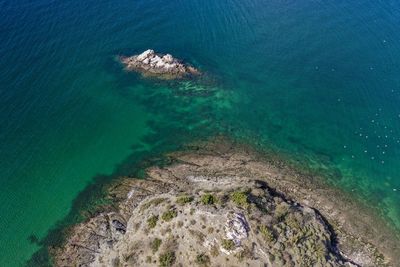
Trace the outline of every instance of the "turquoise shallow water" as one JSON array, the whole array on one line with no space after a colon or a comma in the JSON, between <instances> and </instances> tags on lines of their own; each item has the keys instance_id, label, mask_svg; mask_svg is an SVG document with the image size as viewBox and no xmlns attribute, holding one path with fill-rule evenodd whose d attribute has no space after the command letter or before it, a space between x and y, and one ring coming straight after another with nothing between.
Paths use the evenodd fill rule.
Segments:
<instances>
[{"instance_id":1,"label":"turquoise shallow water","mask_svg":"<svg viewBox=\"0 0 400 267\"><path fill-rule=\"evenodd\" d=\"M48 0L22 1L0 1L0 180L1 184L0 203L0 266L22 266L39 247L34 241L40 239L69 213L81 191L103 174L106 179L132 172L127 166L148 155L177 147L183 142L211 136L220 132L259 143L260 147L272 148L306 165L329 174L329 181L378 208L389 222L400 227L400 83L398 74L400 67L400 32L396 29L400 19L400 4L395 1L366 1L359 3L340 1L177 1L52 1ZM205 80L180 83L145 80L134 74L124 72L115 59L115 55L141 52L148 48L171 53L196 65L207 74Z\"/></svg>"}]
</instances>

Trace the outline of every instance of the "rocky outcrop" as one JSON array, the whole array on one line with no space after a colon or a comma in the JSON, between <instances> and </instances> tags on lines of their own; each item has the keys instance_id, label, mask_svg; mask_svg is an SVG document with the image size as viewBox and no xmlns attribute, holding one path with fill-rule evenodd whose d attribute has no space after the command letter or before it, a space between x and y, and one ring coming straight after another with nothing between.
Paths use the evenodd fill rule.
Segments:
<instances>
[{"instance_id":1,"label":"rocky outcrop","mask_svg":"<svg viewBox=\"0 0 400 267\"><path fill-rule=\"evenodd\" d=\"M193 150L168 154L170 165L149 167L146 171L147 179L122 178L109 186L109 198L114 201L113 208L71 228L66 241L61 247L52 250L55 266L224 266L228 263L233 266L380 266L395 265L396 258L386 258L378 248L386 248L382 244L391 245L389 238L381 228L381 236L373 235L381 241L375 246L363 231L376 233L377 224L370 225L363 221L367 216L360 217L358 223L362 230L345 225L355 222L344 215L356 216L357 212L351 203L338 203L338 193L319 189L312 190L299 174L282 167L260 159L256 153L235 148L222 139L202 146L193 146ZM336 207L337 213L328 212L332 205ZM345 205L349 205L351 212L347 214Z\"/></svg>"},{"instance_id":2,"label":"rocky outcrop","mask_svg":"<svg viewBox=\"0 0 400 267\"><path fill-rule=\"evenodd\" d=\"M128 57L122 56L120 58L121 62L125 65L126 69L132 71L136 71L146 76L151 76L162 79L180 79L195 76L201 74L198 70L191 66L183 63L179 60L173 57L169 54L158 54L153 50L149 49L140 54Z\"/></svg>"}]
</instances>

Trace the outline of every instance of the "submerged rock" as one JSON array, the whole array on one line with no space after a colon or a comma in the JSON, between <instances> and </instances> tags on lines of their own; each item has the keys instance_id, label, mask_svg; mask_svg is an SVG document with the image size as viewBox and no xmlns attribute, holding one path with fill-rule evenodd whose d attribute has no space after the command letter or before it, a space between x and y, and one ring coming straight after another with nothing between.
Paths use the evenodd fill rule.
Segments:
<instances>
[{"instance_id":1,"label":"submerged rock","mask_svg":"<svg viewBox=\"0 0 400 267\"><path fill-rule=\"evenodd\" d=\"M140 54L128 57L122 56L120 58L121 61L125 66L127 70L140 72L144 75L149 76L153 76L162 79L180 79L189 77L201 74L197 69L187 64L183 63L169 54L158 54L153 50L149 49Z\"/></svg>"}]
</instances>

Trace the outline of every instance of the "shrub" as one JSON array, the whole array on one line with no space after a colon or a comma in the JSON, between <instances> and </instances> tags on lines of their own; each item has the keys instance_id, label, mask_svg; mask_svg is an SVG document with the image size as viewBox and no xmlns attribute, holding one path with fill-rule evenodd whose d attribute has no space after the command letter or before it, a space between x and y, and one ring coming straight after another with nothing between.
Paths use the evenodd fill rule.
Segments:
<instances>
[{"instance_id":1,"label":"shrub","mask_svg":"<svg viewBox=\"0 0 400 267\"><path fill-rule=\"evenodd\" d=\"M215 197L211 194L209 193L204 194L201 198L201 203L205 205L213 205L216 201Z\"/></svg>"},{"instance_id":2,"label":"shrub","mask_svg":"<svg viewBox=\"0 0 400 267\"><path fill-rule=\"evenodd\" d=\"M175 254L175 253L171 251L164 253L160 255L159 260L159 266L162 267L168 267L172 266L176 259Z\"/></svg>"},{"instance_id":3,"label":"shrub","mask_svg":"<svg viewBox=\"0 0 400 267\"><path fill-rule=\"evenodd\" d=\"M271 242L275 241L275 238L272 232L267 226L263 225L259 226L259 231L267 242Z\"/></svg>"},{"instance_id":4,"label":"shrub","mask_svg":"<svg viewBox=\"0 0 400 267\"><path fill-rule=\"evenodd\" d=\"M235 248L235 244L233 240L229 239L225 239L223 240L222 241L222 247L226 250L233 250Z\"/></svg>"},{"instance_id":5,"label":"shrub","mask_svg":"<svg viewBox=\"0 0 400 267\"><path fill-rule=\"evenodd\" d=\"M248 193L244 192L237 191L232 193L231 193L230 197L233 202L237 205L243 207L247 208L249 204L247 194Z\"/></svg>"},{"instance_id":6,"label":"shrub","mask_svg":"<svg viewBox=\"0 0 400 267\"><path fill-rule=\"evenodd\" d=\"M238 260L240 262L241 262L245 259L251 259L253 256L253 254L251 250L246 246L242 248L244 249L238 252L234 255Z\"/></svg>"},{"instance_id":7,"label":"shrub","mask_svg":"<svg viewBox=\"0 0 400 267\"><path fill-rule=\"evenodd\" d=\"M157 206L166 200L166 198L156 198L154 199L153 199L145 203L141 206L140 211L142 212L147 209L151 206L153 206L151 205Z\"/></svg>"},{"instance_id":8,"label":"shrub","mask_svg":"<svg viewBox=\"0 0 400 267\"><path fill-rule=\"evenodd\" d=\"M219 254L219 250L217 246L215 245L214 244L211 248L211 251L210 252L213 257L217 257Z\"/></svg>"},{"instance_id":9,"label":"shrub","mask_svg":"<svg viewBox=\"0 0 400 267\"><path fill-rule=\"evenodd\" d=\"M176 203L180 205L184 205L193 201L193 197L192 196L188 196L184 195L186 196L182 196L178 198L177 197Z\"/></svg>"},{"instance_id":10,"label":"shrub","mask_svg":"<svg viewBox=\"0 0 400 267\"><path fill-rule=\"evenodd\" d=\"M326 248L323 243L319 243L317 244L313 244L312 249L311 247L312 252L313 250L318 259L325 259L326 252Z\"/></svg>"},{"instance_id":11,"label":"shrub","mask_svg":"<svg viewBox=\"0 0 400 267\"><path fill-rule=\"evenodd\" d=\"M158 215L154 215L150 217L147 221L147 223L149 228L153 228L155 227L157 223L159 218Z\"/></svg>"},{"instance_id":12,"label":"shrub","mask_svg":"<svg viewBox=\"0 0 400 267\"><path fill-rule=\"evenodd\" d=\"M189 229L189 233L195 237L199 243L204 243L206 236L206 235L199 231L195 230Z\"/></svg>"},{"instance_id":13,"label":"shrub","mask_svg":"<svg viewBox=\"0 0 400 267\"><path fill-rule=\"evenodd\" d=\"M278 220L282 220L287 214L289 212L289 208L287 204L285 203L282 203L278 204L275 208L275 216Z\"/></svg>"},{"instance_id":14,"label":"shrub","mask_svg":"<svg viewBox=\"0 0 400 267\"><path fill-rule=\"evenodd\" d=\"M301 230L301 226L298 220L294 214L289 214L286 218L285 223L286 221L286 224L293 230L301 231L299 230Z\"/></svg>"},{"instance_id":15,"label":"shrub","mask_svg":"<svg viewBox=\"0 0 400 267\"><path fill-rule=\"evenodd\" d=\"M167 211L162 214L162 218L163 220L168 222L169 221L170 221L175 217L177 216L177 212L175 210L171 209Z\"/></svg>"},{"instance_id":16,"label":"shrub","mask_svg":"<svg viewBox=\"0 0 400 267\"><path fill-rule=\"evenodd\" d=\"M154 254L155 253L158 251L158 250L162 242L162 240L157 238L155 238L151 243L151 248Z\"/></svg>"},{"instance_id":17,"label":"shrub","mask_svg":"<svg viewBox=\"0 0 400 267\"><path fill-rule=\"evenodd\" d=\"M196 255L196 262L197 264L202 266L206 266L210 263L210 259L209 256L203 253Z\"/></svg>"}]
</instances>

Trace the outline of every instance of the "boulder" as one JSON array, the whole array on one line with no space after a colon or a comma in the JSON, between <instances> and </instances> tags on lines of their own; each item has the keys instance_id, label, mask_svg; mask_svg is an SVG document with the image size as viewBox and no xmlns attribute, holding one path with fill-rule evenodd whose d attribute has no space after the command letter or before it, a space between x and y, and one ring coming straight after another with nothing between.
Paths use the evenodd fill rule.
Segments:
<instances>
[{"instance_id":1,"label":"boulder","mask_svg":"<svg viewBox=\"0 0 400 267\"><path fill-rule=\"evenodd\" d=\"M154 50L148 49L140 54L128 57L120 57L121 62L125 65L126 69L130 71L134 71L142 73L145 76L154 76L161 79L178 79L187 78L201 74L198 70L192 66L186 64L175 58L170 54L157 54Z\"/></svg>"}]
</instances>

